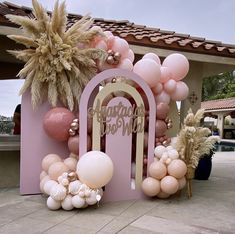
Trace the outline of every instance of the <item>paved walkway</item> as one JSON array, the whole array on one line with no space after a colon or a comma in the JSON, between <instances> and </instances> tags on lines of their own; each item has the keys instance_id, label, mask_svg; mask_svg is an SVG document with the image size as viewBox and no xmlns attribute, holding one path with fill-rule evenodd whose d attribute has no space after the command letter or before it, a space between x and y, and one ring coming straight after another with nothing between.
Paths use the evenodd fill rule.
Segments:
<instances>
[{"instance_id":1,"label":"paved walkway","mask_svg":"<svg viewBox=\"0 0 235 234\"><path fill-rule=\"evenodd\" d=\"M151 234L149 233L186 234L192 233L199 234L213 234L217 233L226 234L230 234L235 233L235 152L223 152L216 154L213 160L213 166L212 175L208 181L193 181L193 196L189 201L186 196L186 193L182 193L180 197L176 196L167 200L145 200L118 202L103 204L98 208L94 206L84 210L65 211L61 210L57 211L49 211L46 207L45 202L46 198L39 195L29 196L20 196L18 189L0 189L0 233L20 234L47 233L63 234L84 233L133 233L137 234L142 233Z\"/></svg>"}]
</instances>

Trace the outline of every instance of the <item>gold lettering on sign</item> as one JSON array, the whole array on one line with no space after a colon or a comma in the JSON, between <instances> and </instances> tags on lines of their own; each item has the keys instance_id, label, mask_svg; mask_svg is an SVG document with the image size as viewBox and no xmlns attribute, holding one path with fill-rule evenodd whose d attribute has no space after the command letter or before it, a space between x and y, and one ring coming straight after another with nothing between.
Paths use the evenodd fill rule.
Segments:
<instances>
[{"instance_id":1,"label":"gold lettering on sign","mask_svg":"<svg viewBox=\"0 0 235 234\"><path fill-rule=\"evenodd\" d=\"M118 130L118 129L122 129L122 135L130 135L131 133L135 133L144 132L144 122L145 112L144 105L136 106L135 105L128 107L122 104L121 100L118 105L112 106L102 106L99 99L98 98L96 107L93 109L92 107L88 109L88 115L92 118L96 118L97 120L100 124L101 125L100 130L100 135L103 136L106 134L110 134L114 135ZM115 122L110 123L113 118L116 118ZM129 122L125 121L125 118L129 118ZM137 118L140 117L142 118Z\"/></svg>"}]
</instances>

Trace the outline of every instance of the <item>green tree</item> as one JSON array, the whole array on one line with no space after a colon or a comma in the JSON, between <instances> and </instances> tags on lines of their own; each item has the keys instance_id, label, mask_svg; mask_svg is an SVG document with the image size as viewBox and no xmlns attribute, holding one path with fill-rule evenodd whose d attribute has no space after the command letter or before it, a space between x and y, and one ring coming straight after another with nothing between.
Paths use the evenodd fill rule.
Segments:
<instances>
[{"instance_id":1,"label":"green tree","mask_svg":"<svg viewBox=\"0 0 235 234\"><path fill-rule=\"evenodd\" d=\"M234 72L227 72L214 76L208 77L203 79L202 92L202 101L213 100L218 99L222 99L231 97L235 97L235 79Z\"/></svg>"}]
</instances>

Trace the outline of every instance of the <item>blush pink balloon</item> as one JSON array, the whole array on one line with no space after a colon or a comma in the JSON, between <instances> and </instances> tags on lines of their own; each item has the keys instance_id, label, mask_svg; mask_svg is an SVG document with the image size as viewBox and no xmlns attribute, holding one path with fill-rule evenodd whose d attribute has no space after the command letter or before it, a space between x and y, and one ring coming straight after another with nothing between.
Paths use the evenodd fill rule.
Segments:
<instances>
[{"instance_id":1,"label":"blush pink balloon","mask_svg":"<svg viewBox=\"0 0 235 234\"><path fill-rule=\"evenodd\" d=\"M151 87L152 87L156 86L160 79L161 74L160 71L160 66L156 62L151 59L141 59L134 65L133 72L137 74Z\"/></svg>"},{"instance_id":2,"label":"blush pink balloon","mask_svg":"<svg viewBox=\"0 0 235 234\"><path fill-rule=\"evenodd\" d=\"M123 69L131 71L133 70L133 65L131 61L127 58L126 58L122 60L121 60L117 67Z\"/></svg>"},{"instance_id":3,"label":"blush pink balloon","mask_svg":"<svg viewBox=\"0 0 235 234\"><path fill-rule=\"evenodd\" d=\"M160 137L164 135L165 135L165 133L167 130L167 126L165 122L161 120L156 120L156 128L155 126L156 133L156 137Z\"/></svg>"},{"instance_id":4,"label":"blush pink balloon","mask_svg":"<svg viewBox=\"0 0 235 234\"><path fill-rule=\"evenodd\" d=\"M43 127L48 136L58 141L64 141L68 140L69 136L69 131L70 125L75 116L72 112L65 108L61 107L56 107L47 112L43 120Z\"/></svg>"},{"instance_id":5,"label":"blush pink balloon","mask_svg":"<svg viewBox=\"0 0 235 234\"><path fill-rule=\"evenodd\" d=\"M68 145L69 151L74 154L79 155L79 137L77 134L76 136L70 137L69 136Z\"/></svg>"},{"instance_id":6,"label":"blush pink balloon","mask_svg":"<svg viewBox=\"0 0 235 234\"><path fill-rule=\"evenodd\" d=\"M163 102L161 102L157 104L157 112L156 110L157 114L156 112L157 119L164 120L165 120L168 114L170 109L169 105Z\"/></svg>"},{"instance_id":7,"label":"blush pink balloon","mask_svg":"<svg viewBox=\"0 0 235 234\"><path fill-rule=\"evenodd\" d=\"M164 177L165 177L167 173L167 169L165 165L161 162L159 161L155 161L152 163L151 164L149 168L149 172L150 176L156 179L160 180Z\"/></svg>"},{"instance_id":8,"label":"blush pink balloon","mask_svg":"<svg viewBox=\"0 0 235 234\"><path fill-rule=\"evenodd\" d=\"M187 178L183 177L179 179L178 180L179 186L179 190L183 189L185 187L186 183L186 179Z\"/></svg>"},{"instance_id":9,"label":"blush pink balloon","mask_svg":"<svg viewBox=\"0 0 235 234\"><path fill-rule=\"evenodd\" d=\"M117 38L116 36L111 49L115 52L118 52L122 54L122 56L123 56L128 53L129 49L129 45L126 40L123 39L118 37Z\"/></svg>"},{"instance_id":10,"label":"blush pink balloon","mask_svg":"<svg viewBox=\"0 0 235 234\"><path fill-rule=\"evenodd\" d=\"M107 51L107 43L106 45L105 41L102 40L100 41L96 44L95 48L100 49Z\"/></svg>"},{"instance_id":11,"label":"blush pink balloon","mask_svg":"<svg viewBox=\"0 0 235 234\"><path fill-rule=\"evenodd\" d=\"M164 90L169 94L173 93L175 91L177 82L175 80L171 79L169 80L165 83L164 84Z\"/></svg>"},{"instance_id":12,"label":"blush pink balloon","mask_svg":"<svg viewBox=\"0 0 235 234\"><path fill-rule=\"evenodd\" d=\"M49 177L53 180L57 180L59 176L61 176L64 172L68 172L69 170L69 168L63 163L65 162L57 162L55 163L54 163L49 167L48 172Z\"/></svg>"},{"instance_id":13,"label":"blush pink balloon","mask_svg":"<svg viewBox=\"0 0 235 234\"><path fill-rule=\"evenodd\" d=\"M179 188L179 184L177 180L177 179L172 176L165 176L161 181L160 183L161 187L161 191L163 191L163 192L171 195L177 192Z\"/></svg>"},{"instance_id":14,"label":"blush pink balloon","mask_svg":"<svg viewBox=\"0 0 235 234\"><path fill-rule=\"evenodd\" d=\"M157 95L158 94L160 94L163 89L163 85L160 83L157 84L157 85L152 88L152 92Z\"/></svg>"},{"instance_id":15,"label":"blush pink balloon","mask_svg":"<svg viewBox=\"0 0 235 234\"><path fill-rule=\"evenodd\" d=\"M188 87L184 82L180 81L179 80L176 84L176 88L174 92L170 95L172 100L175 101L181 101L187 98L189 92L189 88Z\"/></svg>"},{"instance_id":16,"label":"blush pink balloon","mask_svg":"<svg viewBox=\"0 0 235 234\"><path fill-rule=\"evenodd\" d=\"M126 54L125 58L128 58L131 62L132 64L134 62L134 58L135 58L134 52L130 49L129 49L127 54Z\"/></svg>"},{"instance_id":17,"label":"blush pink balloon","mask_svg":"<svg viewBox=\"0 0 235 234\"><path fill-rule=\"evenodd\" d=\"M154 53L149 53L145 54L142 58L143 59L150 59L154 60L157 64L161 65L161 61L159 57Z\"/></svg>"},{"instance_id":18,"label":"blush pink balloon","mask_svg":"<svg viewBox=\"0 0 235 234\"><path fill-rule=\"evenodd\" d=\"M163 83L167 82L168 80L172 78L171 70L167 67L162 66L160 69L161 71L161 75L160 82Z\"/></svg>"},{"instance_id":19,"label":"blush pink balloon","mask_svg":"<svg viewBox=\"0 0 235 234\"><path fill-rule=\"evenodd\" d=\"M60 162L61 160L60 156L56 154L49 154L45 156L42 161L42 169L46 172L48 172L49 167L54 163L56 162Z\"/></svg>"},{"instance_id":20,"label":"blush pink balloon","mask_svg":"<svg viewBox=\"0 0 235 234\"><path fill-rule=\"evenodd\" d=\"M168 194L162 191L160 191L157 195L158 198L164 199L169 197L171 195L169 194Z\"/></svg>"},{"instance_id":21,"label":"blush pink balloon","mask_svg":"<svg viewBox=\"0 0 235 234\"><path fill-rule=\"evenodd\" d=\"M142 183L142 189L145 195L152 197L157 195L160 191L160 182L157 180L151 177L148 177L144 179Z\"/></svg>"},{"instance_id":22,"label":"blush pink balloon","mask_svg":"<svg viewBox=\"0 0 235 234\"><path fill-rule=\"evenodd\" d=\"M169 68L172 74L172 79L178 81L184 78L187 74L189 70L189 63L187 59L184 55L176 53L175 53L166 57L162 65Z\"/></svg>"},{"instance_id":23,"label":"blush pink balloon","mask_svg":"<svg viewBox=\"0 0 235 234\"><path fill-rule=\"evenodd\" d=\"M113 35L111 31L105 31L102 33L104 33L106 37L114 36Z\"/></svg>"},{"instance_id":24,"label":"blush pink balloon","mask_svg":"<svg viewBox=\"0 0 235 234\"><path fill-rule=\"evenodd\" d=\"M183 161L179 159L176 159L172 161L168 166L167 171L168 169L168 174L172 176L173 176L178 179L182 178L186 174L187 170L187 166L186 165Z\"/></svg>"},{"instance_id":25,"label":"blush pink balloon","mask_svg":"<svg viewBox=\"0 0 235 234\"><path fill-rule=\"evenodd\" d=\"M70 158L66 158L64 161L64 164L68 167L70 171L76 171L77 159L69 157Z\"/></svg>"},{"instance_id":26,"label":"blush pink balloon","mask_svg":"<svg viewBox=\"0 0 235 234\"><path fill-rule=\"evenodd\" d=\"M155 96L155 100L157 104L159 103L163 103L161 102L168 104L170 103L170 98L169 94L167 94L164 90L162 91L161 92L161 93Z\"/></svg>"}]
</instances>

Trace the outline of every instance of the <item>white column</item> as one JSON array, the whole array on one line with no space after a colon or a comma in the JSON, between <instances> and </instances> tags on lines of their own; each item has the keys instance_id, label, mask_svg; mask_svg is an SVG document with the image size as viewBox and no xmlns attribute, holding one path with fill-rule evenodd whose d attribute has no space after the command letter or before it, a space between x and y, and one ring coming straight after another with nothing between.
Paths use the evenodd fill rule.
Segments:
<instances>
[{"instance_id":1,"label":"white column","mask_svg":"<svg viewBox=\"0 0 235 234\"><path fill-rule=\"evenodd\" d=\"M218 116L217 123L217 128L219 129L219 133L221 140L223 137L224 123L224 113L218 113L217 116Z\"/></svg>"}]
</instances>

